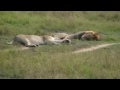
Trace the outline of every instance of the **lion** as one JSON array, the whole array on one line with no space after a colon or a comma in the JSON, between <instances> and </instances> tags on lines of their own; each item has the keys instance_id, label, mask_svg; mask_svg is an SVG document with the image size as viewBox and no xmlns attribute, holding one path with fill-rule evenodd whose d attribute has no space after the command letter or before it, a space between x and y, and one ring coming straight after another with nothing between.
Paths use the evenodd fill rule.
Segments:
<instances>
[{"instance_id":1,"label":"lion","mask_svg":"<svg viewBox=\"0 0 120 90\"><path fill-rule=\"evenodd\" d=\"M96 33L92 34L93 33L87 33L83 35L82 34L81 40L96 40L96 41L100 40L100 36Z\"/></svg>"},{"instance_id":2,"label":"lion","mask_svg":"<svg viewBox=\"0 0 120 90\"><path fill-rule=\"evenodd\" d=\"M63 39L69 35L70 34L64 33L52 33L52 36L57 40Z\"/></svg>"},{"instance_id":3,"label":"lion","mask_svg":"<svg viewBox=\"0 0 120 90\"><path fill-rule=\"evenodd\" d=\"M64 39L79 39L80 40L84 38L84 39L89 37L92 38L93 37L92 41L93 40L100 40L100 36L97 32L91 31L80 31L82 32L77 32L77 33L66 36ZM87 38L86 40L88 40Z\"/></svg>"},{"instance_id":4,"label":"lion","mask_svg":"<svg viewBox=\"0 0 120 90\"><path fill-rule=\"evenodd\" d=\"M56 40L54 37L47 35L42 36L34 35L29 35L19 34L18 36L17 34L11 42L5 42L8 44L18 43L27 47L36 47L40 45L46 45L46 44L50 45L54 45L62 43L66 44L64 43L68 43L67 44L71 43L71 40L67 39L60 40Z\"/></svg>"},{"instance_id":5,"label":"lion","mask_svg":"<svg viewBox=\"0 0 120 90\"><path fill-rule=\"evenodd\" d=\"M78 32L73 34L69 34L62 32L64 33L54 33L50 34L57 40L64 39L77 39L82 38L80 37L86 33L94 33L91 31L80 31L82 32Z\"/></svg>"},{"instance_id":6,"label":"lion","mask_svg":"<svg viewBox=\"0 0 120 90\"><path fill-rule=\"evenodd\" d=\"M79 36L84 34L82 33L84 32L78 32L74 34L61 33L53 33L52 35L56 40L65 39L78 39Z\"/></svg>"}]
</instances>

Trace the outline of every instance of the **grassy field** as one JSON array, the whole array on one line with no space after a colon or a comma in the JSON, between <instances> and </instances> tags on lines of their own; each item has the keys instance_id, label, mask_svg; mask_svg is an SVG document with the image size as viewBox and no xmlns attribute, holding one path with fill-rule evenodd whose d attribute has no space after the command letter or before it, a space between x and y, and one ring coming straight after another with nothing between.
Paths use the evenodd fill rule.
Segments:
<instances>
[{"instance_id":1,"label":"grassy field","mask_svg":"<svg viewBox=\"0 0 120 90\"><path fill-rule=\"evenodd\" d=\"M107 43L119 43L120 35L120 12L118 11L63 11L10 11L1 11L0 14L0 78L5 78L5 79L9 78L28 79L30 78L35 79L41 79L48 78L57 79L61 78L70 79L70 78L75 79L75 78L80 79L119 79L120 77L120 59L119 61L120 55L120 44L116 45L94 51L81 53L74 55L70 53L78 49L89 47L96 45ZM22 51L16 50L16 49L22 47L19 45L8 45L4 42L9 41L11 41L14 35L19 34L33 34L40 35L49 34L53 32L59 32L74 33L80 31L84 31L87 30L91 30L99 32L103 40L99 41L85 41L73 40L71 45L55 45L51 46L47 45L43 45L43 46Z\"/></svg>"}]
</instances>

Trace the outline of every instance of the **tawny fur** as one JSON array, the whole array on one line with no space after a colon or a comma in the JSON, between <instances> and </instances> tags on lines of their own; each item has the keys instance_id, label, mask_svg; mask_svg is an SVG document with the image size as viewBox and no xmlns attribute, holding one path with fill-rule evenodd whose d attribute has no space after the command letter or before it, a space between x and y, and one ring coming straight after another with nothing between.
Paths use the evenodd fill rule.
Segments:
<instances>
[{"instance_id":1,"label":"tawny fur","mask_svg":"<svg viewBox=\"0 0 120 90\"><path fill-rule=\"evenodd\" d=\"M6 42L8 44L18 43L24 45L28 47L36 47L36 46L48 44L53 45L63 43L68 43L66 44L71 43L71 40L67 39L61 40L55 40L55 38L51 36L46 35L42 36L34 35L30 35L18 34L20 35L16 35L13 40L14 41L8 42L10 43Z\"/></svg>"},{"instance_id":2,"label":"tawny fur","mask_svg":"<svg viewBox=\"0 0 120 90\"><path fill-rule=\"evenodd\" d=\"M98 41L99 40L99 36L95 34L87 33L89 34L86 34L82 35L81 40L94 40Z\"/></svg>"},{"instance_id":3,"label":"tawny fur","mask_svg":"<svg viewBox=\"0 0 120 90\"><path fill-rule=\"evenodd\" d=\"M77 39L81 40L83 36L84 37L89 38L94 38L91 40L100 40L100 36L97 32L91 31L80 31L82 32L78 32L74 34L69 35L66 37L64 38L67 39ZM88 40L87 38L86 40Z\"/></svg>"},{"instance_id":4,"label":"tawny fur","mask_svg":"<svg viewBox=\"0 0 120 90\"><path fill-rule=\"evenodd\" d=\"M52 33L52 35L55 39L60 40L58 39L63 39L69 35L70 34L64 33Z\"/></svg>"}]
</instances>

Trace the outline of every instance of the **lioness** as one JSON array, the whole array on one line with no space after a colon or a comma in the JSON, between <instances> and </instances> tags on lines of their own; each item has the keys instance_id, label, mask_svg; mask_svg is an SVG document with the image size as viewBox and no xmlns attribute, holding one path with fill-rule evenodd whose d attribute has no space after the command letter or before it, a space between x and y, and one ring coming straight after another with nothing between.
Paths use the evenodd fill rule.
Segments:
<instances>
[{"instance_id":1,"label":"lioness","mask_svg":"<svg viewBox=\"0 0 120 90\"><path fill-rule=\"evenodd\" d=\"M12 44L17 42L18 43L26 46L27 47L35 47L40 45L51 44L53 45L63 43L68 43L66 44L71 43L71 40L67 39L59 40L55 40L55 38L51 36L46 35L42 36L34 35L30 35L18 34L20 35L16 35L13 40L14 41L9 42L5 42L8 44Z\"/></svg>"}]
</instances>

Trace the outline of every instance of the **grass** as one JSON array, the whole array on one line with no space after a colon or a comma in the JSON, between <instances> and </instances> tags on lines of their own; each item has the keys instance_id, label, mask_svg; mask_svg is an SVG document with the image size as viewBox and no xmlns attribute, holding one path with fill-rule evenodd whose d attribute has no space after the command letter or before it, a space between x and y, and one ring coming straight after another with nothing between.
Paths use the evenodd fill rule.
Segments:
<instances>
[{"instance_id":1,"label":"grass","mask_svg":"<svg viewBox=\"0 0 120 90\"><path fill-rule=\"evenodd\" d=\"M1 11L0 14L0 49L0 78L18 78L22 79L31 78L35 79L40 78L40 79L47 78L51 78L56 79L63 78L70 79L68 78L89 79L87 78L94 79L119 79L120 77L120 67L119 69L120 64L119 60L120 56L119 57L120 49L120 45L116 45L101 49L94 51L82 53L74 55L73 56L70 52L81 48L85 48L100 44L109 43L119 43L120 35L120 24L119 26L120 18L120 12L118 11L111 11L107 12L103 11L96 11L98 12L92 11L57 11L29 11L27 12L23 11ZM49 34L53 32L63 32L72 33L80 31L84 31L85 30L91 30L96 31L100 33L102 37L102 40L97 42L98 41L85 41L73 40L71 45L55 45L51 46L47 45L36 48L33 48L29 50L19 51L18 51L14 49L19 48L22 46L18 45L8 45L4 43L7 41L11 41L14 35L22 33L25 34L34 34L38 35Z\"/></svg>"},{"instance_id":2,"label":"grass","mask_svg":"<svg viewBox=\"0 0 120 90\"><path fill-rule=\"evenodd\" d=\"M18 51L0 52L1 61L0 64L0 75L2 75L11 78L22 78L22 79L26 78L30 79L28 78L83 78L87 79L88 78L92 79L97 78L95 79L106 78L120 78L119 71L119 64L120 66L119 60L120 56L119 55L120 52L118 48L120 48L119 44L114 46L111 46L107 48L102 49L90 52L82 53L75 55L73 55L69 53L64 53L60 50L57 50L57 53L55 50L51 50L49 46L47 47L39 48L34 50L27 50L23 52L24 51ZM46 51L46 48L49 48L50 50ZM56 50L59 47L55 47ZM64 49L66 49L65 46ZM7 53L7 58L6 56Z\"/></svg>"}]
</instances>

